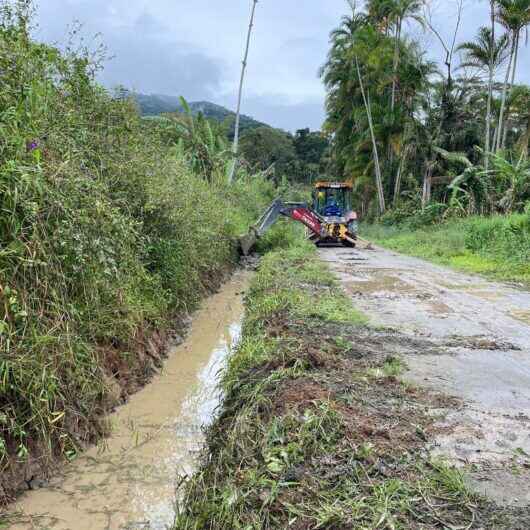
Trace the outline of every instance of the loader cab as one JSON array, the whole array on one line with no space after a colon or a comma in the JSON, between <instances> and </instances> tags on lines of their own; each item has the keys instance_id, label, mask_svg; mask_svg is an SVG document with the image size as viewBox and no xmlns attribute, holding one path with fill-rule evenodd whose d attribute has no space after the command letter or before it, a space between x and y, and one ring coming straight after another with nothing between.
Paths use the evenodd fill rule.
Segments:
<instances>
[{"instance_id":1,"label":"loader cab","mask_svg":"<svg viewBox=\"0 0 530 530\"><path fill-rule=\"evenodd\" d=\"M313 192L313 209L321 216L327 218L342 218L347 217L352 211L352 185L347 183L320 182L315 185Z\"/></svg>"}]
</instances>

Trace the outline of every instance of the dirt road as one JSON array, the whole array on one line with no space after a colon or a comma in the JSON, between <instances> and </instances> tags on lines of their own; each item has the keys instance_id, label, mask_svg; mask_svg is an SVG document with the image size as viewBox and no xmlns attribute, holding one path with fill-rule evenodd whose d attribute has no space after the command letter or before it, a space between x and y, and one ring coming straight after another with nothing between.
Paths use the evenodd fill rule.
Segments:
<instances>
[{"instance_id":1,"label":"dirt road","mask_svg":"<svg viewBox=\"0 0 530 530\"><path fill-rule=\"evenodd\" d=\"M459 398L462 405L440 420L441 432L431 449L434 454L448 457L464 469L471 487L504 505L530 506L530 293L521 287L493 283L477 276L468 275L379 248L350 250L338 248L320 249L320 258L329 263L357 307L370 316L374 324L397 329L406 335L413 346L395 352L402 355L409 369L404 378L416 385L422 385Z\"/></svg>"}]
</instances>

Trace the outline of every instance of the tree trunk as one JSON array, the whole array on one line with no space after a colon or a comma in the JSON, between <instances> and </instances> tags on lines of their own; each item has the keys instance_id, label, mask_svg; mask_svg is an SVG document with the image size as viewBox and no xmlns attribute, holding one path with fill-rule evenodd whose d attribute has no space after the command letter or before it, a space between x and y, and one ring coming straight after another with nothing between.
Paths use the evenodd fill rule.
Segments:
<instances>
[{"instance_id":1,"label":"tree trunk","mask_svg":"<svg viewBox=\"0 0 530 530\"><path fill-rule=\"evenodd\" d=\"M514 59L512 70L512 75L510 87L508 94L511 95L515 82L515 78L518 59L518 54L520 34L518 32L516 39ZM503 137L501 147L501 149L505 149L507 138L508 130L508 126L510 115L511 110L509 104L506 109L506 113L503 131Z\"/></svg>"},{"instance_id":2,"label":"tree trunk","mask_svg":"<svg viewBox=\"0 0 530 530\"><path fill-rule=\"evenodd\" d=\"M493 92L493 68L490 64L489 71L489 79L488 94L486 114L486 128L485 137L484 160L484 166L486 171L490 170L489 169L490 153L491 131L491 115Z\"/></svg>"},{"instance_id":3,"label":"tree trunk","mask_svg":"<svg viewBox=\"0 0 530 530\"><path fill-rule=\"evenodd\" d=\"M397 82L397 76L400 56L399 55L399 48L401 32L402 19L400 18L397 25L396 30L396 36L394 50L393 75L392 91L391 102L391 110L393 111L395 107L396 96Z\"/></svg>"},{"instance_id":4,"label":"tree trunk","mask_svg":"<svg viewBox=\"0 0 530 530\"><path fill-rule=\"evenodd\" d=\"M372 119L370 101L365 92L361 74L357 58L355 58L359 83L367 115L372 144L374 161L375 166L376 186L378 194L380 215L384 214L386 208L380 164L376 139Z\"/></svg>"},{"instance_id":5,"label":"tree trunk","mask_svg":"<svg viewBox=\"0 0 530 530\"><path fill-rule=\"evenodd\" d=\"M399 165L394 187L394 195L393 200L394 206L398 202L400 194L401 188L401 183L403 171L408 157L408 147L409 146L405 147L403 155Z\"/></svg>"},{"instance_id":6,"label":"tree trunk","mask_svg":"<svg viewBox=\"0 0 530 530\"><path fill-rule=\"evenodd\" d=\"M422 200L422 208L425 208L429 204L431 200L432 182L432 170L433 168L432 164L428 164L424 177L423 187Z\"/></svg>"},{"instance_id":7,"label":"tree trunk","mask_svg":"<svg viewBox=\"0 0 530 530\"><path fill-rule=\"evenodd\" d=\"M235 131L234 140L232 148L232 153L233 157L228 176L228 183L231 184L233 180L236 168L239 140L240 118L241 104L244 80L246 69L253 25L254 25L254 19L256 7L258 0L253 0L250 22L248 31L244 56L242 64L241 74L239 87L237 108L235 122Z\"/></svg>"},{"instance_id":8,"label":"tree trunk","mask_svg":"<svg viewBox=\"0 0 530 530\"><path fill-rule=\"evenodd\" d=\"M490 0L491 35L491 42L490 44L491 48L489 70L488 93L486 116L486 127L485 144L484 163L485 169L487 172L489 168L490 154L491 128L491 113L493 94L494 68L495 38L495 0Z\"/></svg>"},{"instance_id":9,"label":"tree trunk","mask_svg":"<svg viewBox=\"0 0 530 530\"><path fill-rule=\"evenodd\" d=\"M496 127L494 127L494 131L493 138L491 146L492 147L492 151L496 149L497 140L498 136L498 126Z\"/></svg>"},{"instance_id":10,"label":"tree trunk","mask_svg":"<svg viewBox=\"0 0 530 530\"><path fill-rule=\"evenodd\" d=\"M515 47L515 35L512 40L512 44L509 63L506 73L502 96L501 106L498 125L496 147L495 145L496 152L500 152L501 143L503 135L504 114L505 112L508 85L510 77L514 55Z\"/></svg>"},{"instance_id":11,"label":"tree trunk","mask_svg":"<svg viewBox=\"0 0 530 530\"><path fill-rule=\"evenodd\" d=\"M528 159L528 155L530 144L530 113L527 119L526 129L525 133L521 135L516 148L520 148L520 155L521 159L526 161Z\"/></svg>"}]
</instances>

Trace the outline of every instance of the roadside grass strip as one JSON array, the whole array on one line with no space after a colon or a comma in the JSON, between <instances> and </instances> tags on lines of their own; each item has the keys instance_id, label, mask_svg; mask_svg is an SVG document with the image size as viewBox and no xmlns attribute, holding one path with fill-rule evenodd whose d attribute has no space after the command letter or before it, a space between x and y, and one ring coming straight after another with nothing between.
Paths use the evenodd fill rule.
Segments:
<instances>
[{"instance_id":1,"label":"roadside grass strip","mask_svg":"<svg viewBox=\"0 0 530 530\"><path fill-rule=\"evenodd\" d=\"M476 273L492 279L519 283L530 289L530 213L491 217L472 217L465 219L449 220L443 223L419 228L405 225L389 226L381 224L363 225L362 230L363 237L392 250L409 255L426 259L432 262L470 273Z\"/></svg>"},{"instance_id":2,"label":"roadside grass strip","mask_svg":"<svg viewBox=\"0 0 530 530\"><path fill-rule=\"evenodd\" d=\"M503 514L467 491L461 473L443 462L430 459L426 446L436 431L434 415L430 411L447 409L459 405L454 399L406 385L396 377L406 368L400 359L377 352L377 332L372 332L364 315L356 311L324 264L317 260L313 247L300 246L266 255L248 293L242 340L221 380L225 398L219 418L209 430L202 466L184 488L175 529L253 529L272 528L313 529L506 528L502 522Z\"/></svg>"}]
</instances>

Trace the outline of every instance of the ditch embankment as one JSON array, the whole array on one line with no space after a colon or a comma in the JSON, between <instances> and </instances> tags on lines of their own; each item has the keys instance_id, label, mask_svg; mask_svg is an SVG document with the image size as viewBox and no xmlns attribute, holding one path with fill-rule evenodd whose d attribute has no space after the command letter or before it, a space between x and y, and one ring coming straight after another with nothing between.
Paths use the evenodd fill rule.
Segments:
<instances>
[{"instance_id":1,"label":"ditch embankment","mask_svg":"<svg viewBox=\"0 0 530 530\"><path fill-rule=\"evenodd\" d=\"M443 419L463 409L466 398L439 386L407 381L407 368L426 355L451 358L460 347L475 351L488 346L477 337L437 337L417 329L412 330L389 327L393 312L382 307L369 311L379 294L389 291L388 300L412 298L407 289L392 289L399 281L385 282L391 271L381 265L373 280L362 277L357 282L367 302L345 289L345 283L353 284L355 273L367 275L376 266L357 271L369 259L368 250L322 249L321 258L330 262L335 274L316 255L314 248L303 246L266 255L246 297L246 311L240 344L230 359L222 380L224 399L220 414L207 433L207 449L200 470L187 486L175 528L186 530L268 528L318 529L401 528L487 528L524 529L530 524L529 508L489 500L468 484L467 467L458 466L452 455L433 452L438 440L458 432L459 425L444 425ZM421 292L411 302L421 313ZM366 308L372 322L356 308ZM381 323L377 317L381 313L389 317ZM383 251L381 264L389 257ZM378 298L384 307L385 295Z\"/></svg>"},{"instance_id":2,"label":"ditch embankment","mask_svg":"<svg viewBox=\"0 0 530 530\"><path fill-rule=\"evenodd\" d=\"M239 339L243 310L243 295L251 273L240 269L220 290L202 303L201 308L193 317L188 334L180 345L170 348L162 370L144 387L106 419L110 427L110 435L46 481L33 479L33 489L20 496L3 519L10 529L96 530L105 528L111 530L148 528L152 530L164 530L174 522L180 477L193 474L197 456L203 445L203 428L211 423L221 398L217 383L219 373Z\"/></svg>"},{"instance_id":3,"label":"ditch embankment","mask_svg":"<svg viewBox=\"0 0 530 530\"><path fill-rule=\"evenodd\" d=\"M259 191L257 182L236 185L229 191L210 185L188 172L184 164L168 156L164 184L154 179L138 181L135 194L144 193L141 215L133 215L129 207L117 206L109 183L98 185L97 193L87 197L68 188L79 177L74 169L60 181L53 181L44 173L39 175L42 196L38 206L39 218L9 244L0 250L0 457L0 504L11 500L33 480L51 477L60 462L73 459L109 433L105 416L146 384L161 367L173 340L185 330L188 317L204 297L217 290L237 264L237 252L232 240L257 214L251 209L233 204L253 204L257 211L267 200L266 185ZM225 219L209 215L216 207L230 210ZM22 194L22 183L14 179L12 192ZM32 194L27 186L23 193Z\"/></svg>"},{"instance_id":4,"label":"ditch embankment","mask_svg":"<svg viewBox=\"0 0 530 530\"><path fill-rule=\"evenodd\" d=\"M182 333L187 318L205 297L219 288L238 261L234 240L255 220L277 192L271 183L240 168L232 185L226 184L227 151L221 128L191 114L160 120L142 120L134 101L125 92L111 93L95 82L101 56L81 46L54 47L32 40L27 28L33 27L31 2L3 2L0 11L0 69L2 73L0 103L0 505L14 498L19 490L54 473L58 463L73 459L108 433L105 415L144 385L159 370L175 332Z\"/></svg>"}]
</instances>

